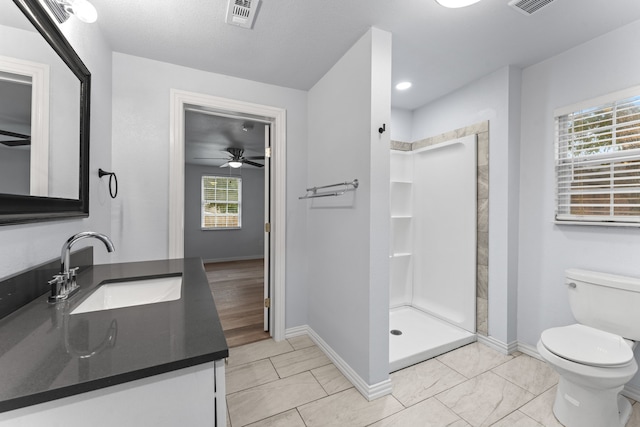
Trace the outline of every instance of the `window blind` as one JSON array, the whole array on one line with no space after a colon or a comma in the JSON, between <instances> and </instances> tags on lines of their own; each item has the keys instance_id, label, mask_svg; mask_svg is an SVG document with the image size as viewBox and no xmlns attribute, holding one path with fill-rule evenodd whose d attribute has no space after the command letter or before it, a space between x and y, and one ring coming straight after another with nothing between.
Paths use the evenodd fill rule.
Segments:
<instances>
[{"instance_id":1,"label":"window blind","mask_svg":"<svg viewBox=\"0 0 640 427\"><path fill-rule=\"evenodd\" d=\"M563 221L640 223L640 90L636 90L636 95L608 101L592 107L583 107L576 111L556 115L555 121L556 159L556 221Z\"/></svg>"},{"instance_id":2,"label":"window blind","mask_svg":"<svg viewBox=\"0 0 640 427\"><path fill-rule=\"evenodd\" d=\"M202 176L201 219L201 227L209 229L228 228L241 228L241 178L234 177Z\"/></svg>"}]
</instances>

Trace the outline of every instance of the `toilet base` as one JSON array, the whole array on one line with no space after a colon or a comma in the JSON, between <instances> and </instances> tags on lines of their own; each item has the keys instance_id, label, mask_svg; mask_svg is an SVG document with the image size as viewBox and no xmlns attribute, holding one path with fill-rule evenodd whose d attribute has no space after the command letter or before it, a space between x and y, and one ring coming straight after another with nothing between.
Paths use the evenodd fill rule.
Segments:
<instances>
[{"instance_id":1,"label":"toilet base","mask_svg":"<svg viewBox=\"0 0 640 427\"><path fill-rule=\"evenodd\" d=\"M631 403L620 394L624 386L611 389L595 389L577 385L563 377L560 378L553 408L554 416L566 427L624 427L630 418L632 411Z\"/></svg>"}]
</instances>

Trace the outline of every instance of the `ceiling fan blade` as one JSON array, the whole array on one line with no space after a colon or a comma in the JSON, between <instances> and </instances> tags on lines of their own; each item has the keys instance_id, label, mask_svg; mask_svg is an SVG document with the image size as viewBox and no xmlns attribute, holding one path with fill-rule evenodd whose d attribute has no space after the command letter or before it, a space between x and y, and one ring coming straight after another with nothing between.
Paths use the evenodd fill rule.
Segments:
<instances>
[{"instance_id":1,"label":"ceiling fan blade","mask_svg":"<svg viewBox=\"0 0 640 427\"><path fill-rule=\"evenodd\" d=\"M0 135L2 135L25 140L30 140L30 135L23 134L5 130L1 129L0 130Z\"/></svg>"},{"instance_id":2,"label":"ceiling fan blade","mask_svg":"<svg viewBox=\"0 0 640 427\"><path fill-rule=\"evenodd\" d=\"M18 140L17 140L0 141L0 145L1 144L11 147L22 146L32 145L30 139L22 140L24 139L20 139Z\"/></svg>"},{"instance_id":3,"label":"ceiling fan blade","mask_svg":"<svg viewBox=\"0 0 640 427\"><path fill-rule=\"evenodd\" d=\"M247 156L249 157L245 157L245 159L256 160L261 160L265 159L265 156Z\"/></svg>"},{"instance_id":4,"label":"ceiling fan blade","mask_svg":"<svg viewBox=\"0 0 640 427\"><path fill-rule=\"evenodd\" d=\"M229 162L226 163L222 164L224 165L220 165L221 168L225 167L229 167Z\"/></svg>"},{"instance_id":5,"label":"ceiling fan blade","mask_svg":"<svg viewBox=\"0 0 640 427\"><path fill-rule=\"evenodd\" d=\"M257 167L263 167L264 165L254 162L250 161L245 159L244 161L243 159L243 163L246 164Z\"/></svg>"},{"instance_id":6,"label":"ceiling fan blade","mask_svg":"<svg viewBox=\"0 0 640 427\"><path fill-rule=\"evenodd\" d=\"M20 146L31 145L31 139L30 135L27 135L0 129L0 135L19 139L11 140L0 141L1 144L11 147Z\"/></svg>"},{"instance_id":7,"label":"ceiling fan blade","mask_svg":"<svg viewBox=\"0 0 640 427\"><path fill-rule=\"evenodd\" d=\"M228 158L227 157L223 158L219 158L205 157L196 157L192 158L195 160L199 159L210 160L228 160Z\"/></svg>"}]
</instances>

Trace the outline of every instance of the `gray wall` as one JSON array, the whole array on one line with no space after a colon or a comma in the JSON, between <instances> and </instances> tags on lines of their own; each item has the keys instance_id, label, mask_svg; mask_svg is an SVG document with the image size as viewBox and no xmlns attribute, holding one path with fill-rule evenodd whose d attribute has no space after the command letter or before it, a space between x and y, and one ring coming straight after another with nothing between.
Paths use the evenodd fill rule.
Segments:
<instances>
[{"instance_id":1,"label":"gray wall","mask_svg":"<svg viewBox=\"0 0 640 427\"><path fill-rule=\"evenodd\" d=\"M309 127L308 186L318 186L359 179L359 189L339 197L328 197L298 201L298 209L307 211L309 306L309 326L370 385L387 380L389 371L388 333L389 281L389 133L378 134L378 127L390 121L391 35L381 30L372 29L359 40L309 92Z\"/></svg>"},{"instance_id":2,"label":"gray wall","mask_svg":"<svg viewBox=\"0 0 640 427\"><path fill-rule=\"evenodd\" d=\"M231 176L239 176L242 180L242 228L234 230L202 230L200 225L201 217L200 209L201 203L201 179L202 175L228 176L229 168L207 167L195 165L185 165L185 202L184 247L185 257L199 257L206 261L219 261L262 258L264 253L264 170L249 166L234 170Z\"/></svg>"}]
</instances>

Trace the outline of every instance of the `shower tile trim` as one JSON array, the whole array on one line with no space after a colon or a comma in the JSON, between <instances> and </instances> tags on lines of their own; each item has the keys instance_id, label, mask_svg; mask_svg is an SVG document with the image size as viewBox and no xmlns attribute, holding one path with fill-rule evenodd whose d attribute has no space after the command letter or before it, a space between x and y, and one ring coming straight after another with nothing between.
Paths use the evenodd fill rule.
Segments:
<instances>
[{"instance_id":1,"label":"shower tile trim","mask_svg":"<svg viewBox=\"0 0 640 427\"><path fill-rule=\"evenodd\" d=\"M476 329L478 334L488 337L488 284L487 275L489 263L488 254L489 227L488 220L489 179L489 121L482 121L477 123L413 142L391 141L390 149L400 151L411 151L471 135L477 135L477 221L478 236L477 241L477 270L483 274L478 274L476 280L476 293L477 297L476 312Z\"/></svg>"},{"instance_id":2,"label":"shower tile trim","mask_svg":"<svg viewBox=\"0 0 640 427\"><path fill-rule=\"evenodd\" d=\"M391 141L391 148L392 150L403 151L411 151L412 149L412 144L410 143L398 141Z\"/></svg>"}]
</instances>

